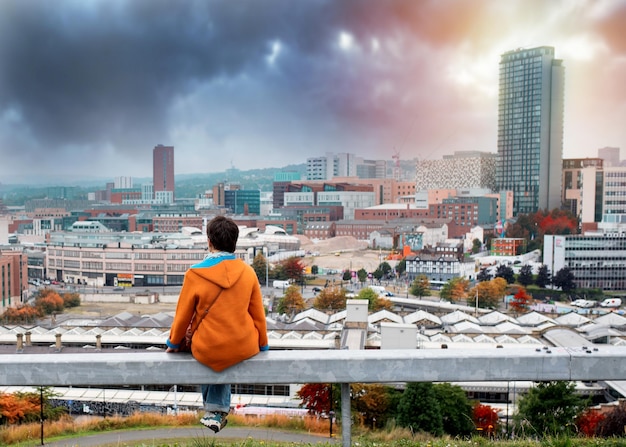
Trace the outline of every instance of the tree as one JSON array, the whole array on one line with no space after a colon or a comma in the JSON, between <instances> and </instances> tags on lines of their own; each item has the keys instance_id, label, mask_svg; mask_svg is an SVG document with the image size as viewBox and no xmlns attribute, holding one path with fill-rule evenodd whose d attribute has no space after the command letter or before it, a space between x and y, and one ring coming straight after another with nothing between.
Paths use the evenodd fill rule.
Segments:
<instances>
[{"instance_id":1,"label":"tree","mask_svg":"<svg viewBox=\"0 0 626 447\"><path fill-rule=\"evenodd\" d=\"M350 281L352 278L352 274L350 270L347 269L343 271L342 276L342 280L346 281Z\"/></svg>"},{"instance_id":2,"label":"tree","mask_svg":"<svg viewBox=\"0 0 626 447\"><path fill-rule=\"evenodd\" d=\"M535 280L535 284L539 287L541 288L545 288L551 281L551 276L547 266L543 263L539 268L537 276Z\"/></svg>"},{"instance_id":3,"label":"tree","mask_svg":"<svg viewBox=\"0 0 626 447\"><path fill-rule=\"evenodd\" d=\"M532 301L532 296L528 295L524 287L520 287L510 303L511 308L517 313L522 313L528 310Z\"/></svg>"},{"instance_id":4,"label":"tree","mask_svg":"<svg viewBox=\"0 0 626 447\"><path fill-rule=\"evenodd\" d=\"M377 268L372 274L374 278L378 281L379 281L383 278L384 274L382 270L379 268Z\"/></svg>"},{"instance_id":5,"label":"tree","mask_svg":"<svg viewBox=\"0 0 626 447\"><path fill-rule=\"evenodd\" d=\"M405 274L406 270L406 258L402 258L397 264L395 269L398 276L399 277L400 277Z\"/></svg>"},{"instance_id":6,"label":"tree","mask_svg":"<svg viewBox=\"0 0 626 447\"><path fill-rule=\"evenodd\" d=\"M267 285L266 279L268 271L268 266L267 261L265 257L262 252L257 252L254 258L252 263L252 267L255 272L260 283Z\"/></svg>"},{"instance_id":7,"label":"tree","mask_svg":"<svg viewBox=\"0 0 626 447\"><path fill-rule=\"evenodd\" d=\"M298 398L302 400L302 406L309 410L309 414L318 415L329 412L330 408L331 385L318 383L304 384L296 394Z\"/></svg>"},{"instance_id":8,"label":"tree","mask_svg":"<svg viewBox=\"0 0 626 447\"><path fill-rule=\"evenodd\" d=\"M366 270L363 268L362 268L357 271L357 277L360 283L362 284L366 282L367 278L368 275Z\"/></svg>"},{"instance_id":9,"label":"tree","mask_svg":"<svg viewBox=\"0 0 626 447\"><path fill-rule=\"evenodd\" d=\"M575 393L575 384L564 381L551 381L539 383L520 399L517 412L514 416L515 430L528 434L535 434L541 436L569 435L576 429L573 424L577 417L581 414L585 407L585 401Z\"/></svg>"},{"instance_id":10,"label":"tree","mask_svg":"<svg viewBox=\"0 0 626 447\"><path fill-rule=\"evenodd\" d=\"M448 383L434 384L434 388L440 408L444 432L453 436L461 436L471 434L474 429L474 425L472 421L472 405L468 399L466 393L461 387Z\"/></svg>"},{"instance_id":11,"label":"tree","mask_svg":"<svg viewBox=\"0 0 626 447\"><path fill-rule=\"evenodd\" d=\"M508 284L512 284L515 280L515 277L513 269L509 266L508 265L500 264L497 268L496 270L495 277L499 277L504 279L506 280Z\"/></svg>"},{"instance_id":12,"label":"tree","mask_svg":"<svg viewBox=\"0 0 626 447\"><path fill-rule=\"evenodd\" d=\"M471 251L474 255L475 254L479 253L482 247L482 243L479 238L475 238L472 242L472 247Z\"/></svg>"},{"instance_id":13,"label":"tree","mask_svg":"<svg viewBox=\"0 0 626 447\"><path fill-rule=\"evenodd\" d=\"M60 296L63 300L64 309L65 308L69 308L76 307L80 306L81 301L80 299L80 295L77 293L65 293Z\"/></svg>"},{"instance_id":14,"label":"tree","mask_svg":"<svg viewBox=\"0 0 626 447\"><path fill-rule=\"evenodd\" d=\"M368 287L367 287L360 290L356 297L358 299L368 300L368 310L372 310L378 299L378 293L376 293L372 288Z\"/></svg>"},{"instance_id":15,"label":"tree","mask_svg":"<svg viewBox=\"0 0 626 447\"><path fill-rule=\"evenodd\" d=\"M527 287L533 283L533 279L532 268L530 265L526 264L520 268L520 272L517 278L517 282L522 285L522 286Z\"/></svg>"},{"instance_id":16,"label":"tree","mask_svg":"<svg viewBox=\"0 0 626 447\"><path fill-rule=\"evenodd\" d=\"M477 283L475 287L470 290L467 299L467 305L474 306L476 302L476 297L478 297L478 307L485 308L497 308L506 291L507 283L505 279L501 278L494 278L493 280Z\"/></svg>"},{"instance_id":17,"label":"tree","mask_svg":"<svg viewBox=\"0 0 626 447\"><path fill-rule=\"evenodd\" d=\"M496 410L495 410L490 406L477 403L473 409L473 420L475 427L483 433L489 434L497 432L499 422L499 418Z\"/></svg>"},{"instance_id":18,"label":"tree","mask_svg":"<svg viewBox=\"0 0 626 447\"><path fill-rule=\"evenodd\" d=\"M588 437L592 437L596 435L598 431L598 427L600 423L605 419L605 415L596 409L591 408L587 408L577 419L576 424L578 431ZM608 436L618 436L623 434L619 432ZM622 428L625 425L621 425Z\"/></svg>"},{"instance_id":19,"label":"tree","mask_svg":"<svg viewBox=\"0 0 626 447\"><path fill-rule=\"evenodd\" d=\"M553 285L558 288L567 293L575 289L576 288L575 279L574 275L568 267L564 267L557 271L552 280Z\"/></svg>"},{"instance_id":20,"label":"tree","mask_svg":"<svg viewBox=\"0 0 626 447\"><path fill-rule=\"evenodd\" d=\"M419 298L426 296L430 296L430 281L426 275L418 275L411 284L410 289L410 293L415 296Z\"/></svg>"},{"instance_id":21,"label":"tree","mask_svg":"<svg viewBox=\"0 0 626 447\"><path fill-rule=\"evenodd\" d=\"M318 310L324 311L325 310L342 310L346 308L346 289L339 287L326 287L318 294L314 301L313 307Z\"/></svg>"},{"instance_id":22,"label":"tree","mask_svg":"<svg viewBox=\"0 0 626 447\"><path fill-rule=\"evenodd\" d=\"M392 271L393 270L389 263L385 261L384 260L378 267L383 273L384 276L389 275Z\"/></svg>"},{"instance_id":23,"label":"tree","mask_svg":"<svg viewBox=\"0 0 626 447\"><path fill-rule=\"evenodd\" d=\"M352 406L357 413L361 416L363 424L368 427L376 428L385 426L389 413L391 399L390 392L390 387L378 384L351 384Z\"/></svg>"},{"instance_id":24,"label":"tree","mask_svg":"<svg viewBox=\"0 0 626 447\"><path fill-rule=\"evenodd\" d=\"M626 427L626 401L621 401L615 408L605 415L603 419L598 422L595 435L606 437L613 436L624 436L624 427Z\"/></svg>"},{"instance_id":25,"label":"tree","mask_svg":"<svg viewBox=\"0 0 626 447\"><path fill-rule=\"evenodd\" d=\"M287 278L298 284L302 283L304 276L305 267L300 258L294 257L290 257L282 262L283 268Z\"/></svg>"},{"instance_id":26,"label":"tree","mask_svg":"<svg viewBox=\"0 0 626 447\"><path fill-rule=\"evenodd\" d=\"M44 315L48 315L52 314L56 312L62 312L64 308L64 301L58 293L52 289L47 288L42 290L41 290L35 300L35 306L39 309L40 313Z\"/></svg>"},{"instance_id":27,"label":"tree","mask_svg":"<svg viewBox=\"0 0 626 447\"><path fill-rule=\"evenodd\" d=\"M442 288L440 292L440 297L454 302L461 300L466 299L468 295L469 286L469 282L467 279L460 277L454 277L445 283Z\"/></svg>"},{"instance_id":28,"label":"tree","mask_svg":"<svg viewBox=\"0 0 626 447\"><path fill-rule=\"evenodd\" d=\"M279 300L278 307L278 312L281 313L293 315L304 310L306 308L306 304L297 286L292 285L287 288L283 297Z\"/></svg>"},{"instance_id":29,"label":"tree","mask_svg":"<svg viewBox=\"0 0 626 447\"><path fill-rule=\"evenodd\" d=\"M432 383L428 382L422 382L418 383L408 383L399 401L397 411L397 421L400 426L407 427L413 432L417 432L421 431L428 432L435 436L441 436L443 433L443 423L440 406Z\"/></svg>"},{"instance_id":30,"label":"tree","mask_svg":"<svg viewBox=\"0 0 626 447\"><path fill-rule=\"evenodd\" d=\"M477 280L480 282L488 281L492 279L492 275L491 275L486 267L482 267L477 276Z\"/></svg>"}]
</instances>

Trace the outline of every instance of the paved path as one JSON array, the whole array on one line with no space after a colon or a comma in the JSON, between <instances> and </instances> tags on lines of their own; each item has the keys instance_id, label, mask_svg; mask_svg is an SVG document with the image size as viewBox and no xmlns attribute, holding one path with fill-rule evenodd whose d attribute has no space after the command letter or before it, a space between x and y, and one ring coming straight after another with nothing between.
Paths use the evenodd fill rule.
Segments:
<instances>
[{"instance_id":1,"label":"paved path","mask_svg":"<svg viewBox=\"0 0 626 447\"><path fill-rule=\"evenodd\" d=\"M266 441L289 442L307 444L341 444L341 436L330 438L326 435L320 435L282 431L274 429L246 427L227 427L216 435L210 430L200 427L187 427L181 428L173 427L169 428L147 430L104 432L94 435L46 443L45 446L54 447L97 447L103 445L126 445L132 442L141 442L162 441L168 439L179 439L183 438L196 439L202 439L206 438L210 440L245 439L250 438L256 441Z\"/></svg>"}]
</instances>

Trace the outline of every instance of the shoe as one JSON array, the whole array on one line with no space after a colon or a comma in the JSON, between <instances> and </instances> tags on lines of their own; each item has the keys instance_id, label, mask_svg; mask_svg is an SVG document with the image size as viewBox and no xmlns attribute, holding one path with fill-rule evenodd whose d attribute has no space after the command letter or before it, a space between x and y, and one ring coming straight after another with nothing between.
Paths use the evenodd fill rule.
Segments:
<instances>
[{"instance_id":1,"label":"shoe","mask_svg":"<svg viewBox=\"0 0 626 447\"><path fill-rule=\"evenodd\" d=\"M227 425L227 413L221 412L207 412L200 421L201 424L217 433Z\"/></svg>"}]
</instances>

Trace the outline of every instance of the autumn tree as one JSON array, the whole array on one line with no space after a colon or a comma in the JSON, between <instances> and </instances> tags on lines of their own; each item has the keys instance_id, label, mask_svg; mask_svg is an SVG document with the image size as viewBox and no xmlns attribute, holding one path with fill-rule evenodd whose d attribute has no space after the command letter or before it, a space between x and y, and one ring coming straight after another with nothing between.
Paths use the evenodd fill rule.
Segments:
<instances>
[{"instance_id":1,"label":"autumn tree","mask_svg":"<svg viewBox=\"0 0 626 447\"><path fill-rule=\"evenodd\" d=\"M605 419L605 415L596 409L591 408L587 408L576 420L576 425L579 432L588 437L596 436L598 429L599 424ZM622 433L616 433L616 435L620 435Z\"/></svg>"},{"instance_id":2,"label":"autumn tree","mask_svg":"<svg viewBox=\"0 0 626 447\"><path fill-rule=\"evenodd\" d=\"M609 412L605 414L603 419L598 422L596 429L596 435L605 437L614 436L624 436L624 427L626 427L626 401L620 401L616 407Z\"/></svg>"},{"instance_id":3,"label":"autumn tree","mask_svg":"<svg viewBox=\"0 0 626 447\"><path fill-rule=\"evenodd\" d=\"M278 312L285 314L293 315L304 310L306 308L306 304L297 286L291 284L285 291L285 295L279 300L278 307Z\"/></svg>"},{"instance_id":4,"label":"autumn tree","mask_svg":"<svg viewBox=\"0 0 626 447\"><path fill-rule=\"evenodd\" d=\"M533 279L532 268L530 265L526 264L520 268L520 272L517 278L517 282L522 285L522 286L527 287L533 283Z\"/></svg>"},{"instance_id":5,"label":"autumn tree","mask_svg":"<svg viewBox=\"0 0 626 447\"><path fill-rule=\"evenodd\" d=\"M323 311L328 310L334 311L339 310L344 310L346 307L346 291L343 287L325 287L316 297L313 306L315 309Z\"/></svg>"},{"instance_id":6,"label":"autumn tree","mask_svg":"<svg viewBox=\"0 0 626 447\"><path fill-rule=\"evenodd\" d=\"M468 295L469 285L469 281L462 277L454 277L445 283L442 288L440 292L440 296L442 299L446 299L452 302L455 302L466 299Z\"/></svg>"},{"instance_id":7,"label":"autumn tree","mask_svg":"<svg viewBox=\"0 0 626 447\"><path fill-rule=\"evenodd\" d=\"M390 395L393 391L390 387L379 384L358 384L351 384L351 396L352 406L356 413L359 414L364 425L368 427L374 428L384 427L390 414L392 399Z\"/></svg>"},{"instance_id":8,"label":"autumn tree","mask_svg":"<svg viewBox=\"0 0 626 447\"><path fill-rule=\"evenodd\" d=\"M291 257L281 262L284 271L287 278L293 282L299 284L303 282L304 276L305 267L300 258L296 257Z\"/></svg>"},{"instance_id":9,"label":"autumn tree","mask_svg":"<svg viewBox=\"0 0 626 447\"><path fill-rule=\"evenodd\" d=\"M514 312L519 314L523 313L529 309L532 301L532 296L527 293L525 287L519 287L518 291L513 297L510 303L510 305Z\"/></svg>"},{"instance_id":10,"label":"autumn tree","mask_svg":"<svg viewBox=\"0 0 626 447\"><path fill-rule=\"evenodd\" d=\"M430 296L430 282L427 276L422 274L416 277L411 284L410 289L410 293L415 296L419 298L426 296Z\"/></svg>"},{"instance_id":11,"label":"autumn tree","mask_svg":"<svg viewBox=\"0 0 626 447\"><path fill-rule=\"evenodd\" d=\"M10 324L32 323L38 318L42 316L40 309L37 308L30 305L19 305L16 307L10 307L6 309L1 318L5 323Z\"/></svg>"},{"instance_id":12,"label":"autumn tree","mask_svg":"<svg viewBox=\"0 0 626 447\"><path fill-rule=\"evenodd\" d=\"M488 405L478 403L474 406L472 417L475 427L483 433L489 434L496 433L498 429L499 419L497 411L495 409Z\"/></svg>"},{"instance_id":13,"label":"autumn tree","mask_svg":"<svg viewBox=\"0 0 626 447\"><path fill-rule=\"evenodd\" d=\"M45 315L49 315L58 312L62 312L64 308L64 303L63 299L56 291L52 289L47 288L42 290L41 290L35 300L35 306L39 309L41 314Z\"/></svg>"},{"instance_id":14,"label":"autumn tree","mask_svg":"<svg viewBox=\"0 0 626 447\"><path fill-rule=\"evenodd\" d=\"M476 297L478 297L478 307L485 308L496 308L506 293L507 283L505 279L501 278L494 278L493 280L477 283L475 287L470 290L467 299L467 304L473 306L476 302Z\"/></svg>"},{"instance_id":15,"label":"autumn tree","mask_svg":"<svg viewBox=\"0 0 626 447\"><path fill-rule=\"evenodd\" d=\"M319 416L320 415L329 412L331 407L331 396L332 392L330 384L314 383L310 383L302 386L296 394L298 398L302 400L302 406L308 410L310 414Z\"/></svg>"},{"instance_id":16,"label":"autumn tree","mask_svg":"<svg viewBox=\"0 0 626 447\"><path fill-rule=\"evenodd\" d=\"M63 304L64 308L69 308L76 307L80 306L81 302L80 298L80 294L73 292L71 293L65 293L61 294L61 296L63 300Z\"/></svg>"}]
</instances>

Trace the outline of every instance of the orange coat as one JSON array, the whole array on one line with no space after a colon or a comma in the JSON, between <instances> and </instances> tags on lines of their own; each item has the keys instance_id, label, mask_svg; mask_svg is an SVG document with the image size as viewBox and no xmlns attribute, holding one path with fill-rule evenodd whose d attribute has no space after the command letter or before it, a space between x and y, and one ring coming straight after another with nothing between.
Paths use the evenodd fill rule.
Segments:
<instances>
[{"instance_id":1,"label":"orange coat","mask_svg":"<svg viewBox=\"0 0 626 447\"><path fill-rule=\"evenodd\" d=\"M199 325L192 338L192 353L195 359L218 372L255 355L261 350L268 350L268 343L266 321L261 292L256 274L251 267L231 254L220 253L219 257L209 257L200 263L193 266L186 272L179 298L167 345L177 350L195 313L202 315L220 292L219 296Z\"/></svg>"}]
</instances>

